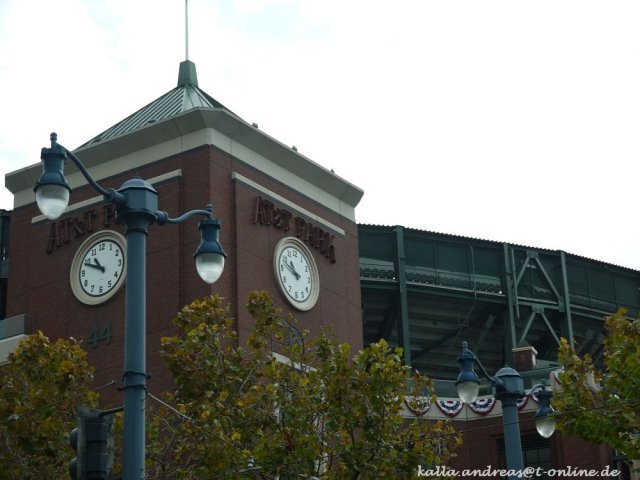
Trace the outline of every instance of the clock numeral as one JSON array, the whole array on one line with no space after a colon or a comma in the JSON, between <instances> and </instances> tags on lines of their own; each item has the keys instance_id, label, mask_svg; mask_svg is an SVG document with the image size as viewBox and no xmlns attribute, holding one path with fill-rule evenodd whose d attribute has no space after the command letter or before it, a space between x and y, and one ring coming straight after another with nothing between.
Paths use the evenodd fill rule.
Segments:
<instances>
[{"instance_id":1,"label":"clock numeral","mask_svg":"<svg viewBox=\"0 0 640 480\"><path fill-rule=\"evenodd\" d=\"M103 251L107 248L106 247L105 243L100 243L102 244L99 244L98 249L99 251Z\"/></svg>"},{"instance_id":2,"label":"clock numeral","mask_svg":"<svg viewBox=\"0 0 640 480\"><path fill-rule=\"evenodd\" d=\"M111 323L107 322L101 329L99 325L95 325L91 330L87 338L87 344L96 347L102 342L106 345L110 344L112 338L111 327Z\"/></svg>"},{"instance_id":3,"label":"clock numeral","mask_svg":"<svg viewBox=\"0 0 640 480\"><path fill-rule=\"evenodd\" d=\"M83 268L81 271L81 277L85 277L86 272L85 271Z\"/></svg>"}]
</instances>

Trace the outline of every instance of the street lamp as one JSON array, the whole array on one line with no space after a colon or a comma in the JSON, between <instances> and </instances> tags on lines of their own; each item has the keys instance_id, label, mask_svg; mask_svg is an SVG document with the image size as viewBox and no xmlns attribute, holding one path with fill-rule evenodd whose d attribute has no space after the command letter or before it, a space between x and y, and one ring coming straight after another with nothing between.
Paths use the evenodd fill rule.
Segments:
<instances>
[{"instance_id":1,"label":"street lamp","mask_svg":"<svg viewBox=\"0 0 640 480\"><path fill-rule=\"evenodd\" d=\"M70 158L94 189L103 195L104 201L115 204L118 222L124 224L126 231L127 251L126 255L125 344L123 385L124 395L123 480L139 480L145 478L145 406L146 384L146 241L148 226L155 222L160 225L179 223L195 215L205 216L200 222L201 242L194 255L197 270L204 282L213 283L222 275L226 255L219 242L220 222L212 217L213 207L209 204L205 210L193 210L175 218L170 218L168 214L157 209L158 194L148 182L139 178L128 179L117 192L114 188L106 189L100 186L76 156L57 142L57 134L51 133L51 148L42 148L43 171L34 188L37 203L40 210L48 219L55 220L65 211L69 200L70 188L64 175L64 163Z\"/></svg>"},{"instance_id":2,"label":"street lamp","mask_svg":"<svg viewBox=\"0 0 640 480\"><path fill-rule=\"evenodd\" d=\"M536 428L539 434L544 438L548 438L555 432L555 421L554 410L550 403L552 395L552 391L546 390L544 380L541 384L542 388L537 393L537 395L539 406L534 416Z\"/></svg>"},{"instance_id":3,"label":"street lamp","mask_svg":"<svg viewBox=\"0 0 640 480\"><path fill-rule=\"evenodd\" d=\"M492 384L495 398L502 403L503 423L507 469L520 472L523 468L523 462L517 405L517 401L525 396L523 379L517 371L508 366L502 367L493 377L488 374L480 361L468 347L468 342L463 342L462 351L458 359L460 366L460 373L456 382L456 386L460 399L467 404L473 403L478 395L480 383L479 379L473 368L475 364L479 367L482 373ZM554 412L550 404L551 392L546 390L544 383L533 385L531 391L541 388L537 395L539 402L539 407L534 416L538 432L545 438L551 437L555 428L555 419L550 415ZM508 478L519 478L515 476Z\"/></svg>"}]
</instances>

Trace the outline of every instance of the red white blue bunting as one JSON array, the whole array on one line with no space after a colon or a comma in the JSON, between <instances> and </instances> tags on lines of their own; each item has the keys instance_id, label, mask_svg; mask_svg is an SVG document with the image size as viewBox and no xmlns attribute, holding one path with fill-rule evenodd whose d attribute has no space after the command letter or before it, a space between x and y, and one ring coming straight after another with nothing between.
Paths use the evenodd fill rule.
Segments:
<instances>
[{"instance_id":1,"label":"red white blue bunting","mask_svg":"<svg viewBox=\"0 0 640 480\"><path fill-rule=\"evenodd\" d=\"M489 413L493 408L495 406L496 400L494 397L486 397L484 398L476 399L473 403L469 404L470 409L474 412L481 415L485 415Z\"/></svg>"},{"instance_id":2,"label":"red white blue bunting","mask_svg":"<svg viewBox=\"0 0 640 480\"><path fill-rule=\"evenodd\" d=\"M542 391L540 390L542 389L536 389L536 390L532 392L531 391L529 396L537 403L539 403L538 392Z\"/></svg>"},{"instance_id":3,"label":"red white blue bunting","mask_svg":"<svg viewBox=\"0 0 640 480\"><path fill-rule=\"evenodd\" d=\"M457 399L441 400L436 400L436 404L443 413L450 417L455 417L462 411L464 404L461 400ZM480 415L486 415L492 411L496 403L495 397L489 396L474 401L469 407L474 412ZM530 397L534 399L534 401L538 402L537 395L537 390L525 396L517 401L517 406L518 410L522 410L526 405ZM407 403L407 407L416 415L424 415L426 410L422 413L415 412Z\"/></svg>"},{"instance_id":4,"label":"red white blue bunting","mask_svg":"<svg viewBox=\"0 0 640 480\"><path fill-rule=\"evenodd\" d=\"M460 400L437 400L436 404L442 412L448 416L453 417L459 414L463 407L463 402Z\"/></svg>"},{"instance_id":5,"label":"red white blue bunting","mask_svg":"<svg viewBox=\"0 0 640 480\"><path fill-rule=\"evenodd\" d=\"M518 409L518 410L522 410L527 403L529 398L529 396L527 395L517 400L516 404Z\"/></svg>"},{"instance_id":6,"label":"red white blue bunting","mask_svg":"<svg viewBox=\"0 0 640 480\"><path fill-rule=\"evenodd\" d=\"M406 406L414 415L418 416L422 416L426 414L430 407L430 397L422 397L418 398L408 397L410 398L405 398L404 402Z\"/></svg>"}]
</instances>

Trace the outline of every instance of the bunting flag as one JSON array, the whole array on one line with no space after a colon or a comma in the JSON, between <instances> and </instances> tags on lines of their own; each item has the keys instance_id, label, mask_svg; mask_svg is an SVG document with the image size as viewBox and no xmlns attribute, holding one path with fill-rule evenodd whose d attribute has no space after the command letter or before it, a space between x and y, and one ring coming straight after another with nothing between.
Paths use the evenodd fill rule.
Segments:
<instances>
[{"instance_id":1,"label":"bunting flag","mask_svg":"<svg viewBox=\"0 0 640 480\"><path fill-rule=\"evenodd\" d=\"M524 408L528 401L529 397L530 396L526 395L525 396L519 399L516 403L518 410L522 410Z\"/></svg>"},{"instance_id":2,"label":"bunting flag","mask_svg":"<svg viewBox=\"0 0 640 480\"><path fill-rule=\"evenodd\" d=\"M552 376L555 381L558 385L561 385L560 376L563 372L563 370L559 369L552 371Z\"/></svg>"},{"instance_id":3,"label":"bunting flag","mask_svg":"<svg viewBox=\"0 0 640 480\"><path fill-rule=\"evenodd\" d=\"M410 397L405 397L404 402L406 406L414 415L418 416L422 416L426 414L430 407L430 397L422 397L418 398Z\"/></svg>"},{"instance_id":4,"label":"bunting flag","mask_svg":"<svg viewBox=\"0 0 640 480\"><path fill-rule=\"evenodd\" d=\"M485 415L489 413L493 408L495 404L496 400L492 395L491 397L487 397L475 400L474 402L469 405L470 409L474 412L481 415Z\"/></svg>"},{"instance_id":5,"label":"bunting flag","mask_svg":"<svg viewBox=\"0 0 640 480\"><path fill-rule=\"evenodd\" d=\"M539 400L537 394L541 389L536 389L535 391L531 391L529 394L530 397L537 403L539 403Z\"/></svg>"},{"instance_id":6,"label":"bunting flag","mask_svg":"<svg viewBox=\"0 0 640 480\"><path fill-rule=\"evenodd\" d=\"M463 407L463 402L460 400L437 400L437 405L442 412L448 416L453 417L457 415L461 411Z\"/></svg>"},{"instance_id":7,"label":"bunting flag","mask_svg":"<svg viewBox=\"0 0 640 480\"><path fill-rule=\"evenodd\" d=\"M456 400L452 399L446 400L437 399L436 403L439 409L448 416L453 417L457 416L463 408L464 404L460 399ZM471 410L477 414L482 415L486 415L492 411L496 403L496 399L492 396L488 396L476 400L471 404L468 405ZM539 402L537 395L540 389L533 391L518 400L516 404L518 410L522 410L528 402L529 398L533 398L534 402ZM425 411L421 414L415 411L411 407L408 403L407 406L415 415L422 415L427 412Z\"/></svg>"}]
</instances>

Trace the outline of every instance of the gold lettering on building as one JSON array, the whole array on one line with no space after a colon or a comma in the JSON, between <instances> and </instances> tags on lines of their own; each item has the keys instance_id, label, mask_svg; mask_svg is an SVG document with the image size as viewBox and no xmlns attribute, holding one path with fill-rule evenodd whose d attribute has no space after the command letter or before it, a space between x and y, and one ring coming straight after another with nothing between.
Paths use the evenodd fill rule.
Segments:
<instances>
[{"instance_id":1,"label":"gold lettering on building","mask_svg":"<svg viewBox=\"0 0 640 480\"><path fill-rule=\"evenodd\" d=\"M296 236L313 247L319 250L322 255L332 263L336 263L336 256L335 247L333 243L335 236L330 233L299 216L293 217L293 214L285 209L279 207L270 201L259 196L255 198L253 212L252 223L260 225L269 226L288 232L293 227L293 231Z\"/></svg>"}]
</instances>

